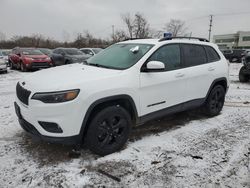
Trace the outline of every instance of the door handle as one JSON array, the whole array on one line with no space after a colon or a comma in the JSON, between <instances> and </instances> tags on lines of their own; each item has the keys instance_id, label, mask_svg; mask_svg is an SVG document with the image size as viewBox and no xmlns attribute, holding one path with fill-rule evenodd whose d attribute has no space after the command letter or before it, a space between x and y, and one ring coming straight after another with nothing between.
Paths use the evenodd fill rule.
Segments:
<instances>
[{"instance_id":1,"label":"door handle","mask_svg":"<svg viewBox=\"0 0 250 188\"><path fill-rule=\"evenodd\" d=\"M183 77L185 75L182 73L177 73L175 76L176 78Z\"/></svg>"},{"instance_id":2,"label":"door handle","mask_svg":"<svg viewBox=\"0 0 250 188\"><path fill-rule=\"evenodd\" d=\"M212 67L210 67L209 66L208 71L214 71L216 69Z\"/></svg>"}]
</instances>

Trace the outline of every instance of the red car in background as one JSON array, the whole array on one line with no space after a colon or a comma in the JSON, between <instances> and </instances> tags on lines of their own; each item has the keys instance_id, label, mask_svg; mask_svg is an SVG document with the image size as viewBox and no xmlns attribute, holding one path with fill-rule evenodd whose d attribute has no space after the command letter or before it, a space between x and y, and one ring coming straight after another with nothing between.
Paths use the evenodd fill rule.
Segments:
<instances>
[{"instance_id":1,"label":"red car in background","mask_svg":"<svg viewBox=\"0 0 250 188\"><path fill-rule=\"evenodd\" d=\"M17 69L23 71L23 72L34 69L48 68L52 66L53 65L51 60L50 57L44 54L39 50L35 48L23 48L17 47L15 48L14 48L9 56L8 60L10 65L11 69Z\"/></svg>"}]
</instances>

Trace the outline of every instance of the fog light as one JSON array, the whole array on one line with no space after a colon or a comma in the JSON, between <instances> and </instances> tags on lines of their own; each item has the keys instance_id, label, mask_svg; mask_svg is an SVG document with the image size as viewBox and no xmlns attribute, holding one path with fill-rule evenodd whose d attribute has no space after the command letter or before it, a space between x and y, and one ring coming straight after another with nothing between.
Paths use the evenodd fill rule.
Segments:
<instances>
[{"instance_id":1,"label":"fog light","mask_svg":"<svg viewBox=\"0 0 250 188\"><path fill-rule=\"evenodd\" d=\"M38 121L38 122L42 127L44 129L49 132L54 133L63 133L63 131L59 125L55 123L51 122L46 122Z\"/></svg>"}]
</instances>

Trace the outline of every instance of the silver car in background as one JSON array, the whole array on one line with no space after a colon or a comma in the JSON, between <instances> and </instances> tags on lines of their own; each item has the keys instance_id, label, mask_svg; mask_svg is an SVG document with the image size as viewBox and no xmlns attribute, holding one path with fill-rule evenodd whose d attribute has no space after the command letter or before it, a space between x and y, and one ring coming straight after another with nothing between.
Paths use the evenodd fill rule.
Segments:
<instances>
[{"instance_id":1,"label":"silver car in background","mask_svg":"<svg viewBox=\"0 0 250 188\"><path fill-rule=\"evenodd\" d=\"M7 64L5 60L4 60L2 56L0 56L0 73L7 73ZM1 59L1 57L2 57L2 58Z\"/></svg>"},{"instance_id":2,"label":"silver car in background","mask_svg":"<svg viewBox=\"0 0 250 188\"><path fill-rule=\"evenodd\" d=\"M8 56L11 52L11 50L9 49L2 49L0 50L1 52L0 53L2 54L3 58L8 65Z\"/></svg>"}]
</instances>

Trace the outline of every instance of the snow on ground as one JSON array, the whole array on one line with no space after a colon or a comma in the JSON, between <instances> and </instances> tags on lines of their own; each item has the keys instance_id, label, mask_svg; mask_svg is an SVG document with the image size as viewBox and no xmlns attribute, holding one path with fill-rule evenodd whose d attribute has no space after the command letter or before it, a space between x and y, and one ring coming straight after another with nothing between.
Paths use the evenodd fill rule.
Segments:
<instances>
[{"instance_id":1,"label":"snow on ground","mask_svg":"<svg viewBox=\"0 0 250 188\"><path fill-rule=\"evenodd\" d=\"M0 187L79 187L88 186L125 187L235 187L250 187L250 83L238 83L238 71L242 64L231 64L230 69L231 84L226 98L226 102L222 112L218 117L208 118L195 111L181 113L150 122L134 129L127 145L122 151L103 157L97 156L85 149L81 149L81 156L76 158L72 152L72 148L60 145L48 144L32 139L21 129L17 121L13 106L16 82L23 76L31 73L23 73L15 71L0 75ZM102 173L101 170L115 177L112 178Z\"/></svg>"}]
</instances>

